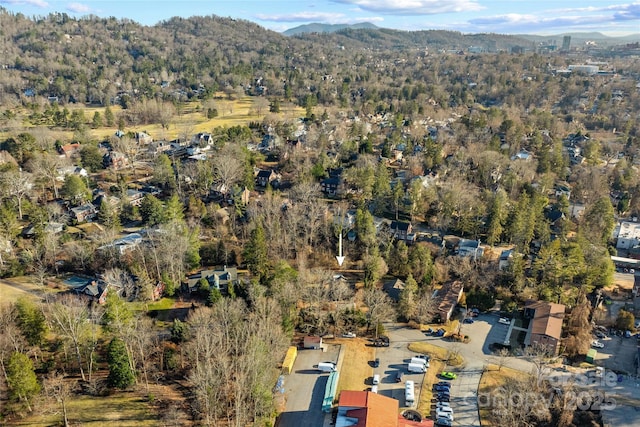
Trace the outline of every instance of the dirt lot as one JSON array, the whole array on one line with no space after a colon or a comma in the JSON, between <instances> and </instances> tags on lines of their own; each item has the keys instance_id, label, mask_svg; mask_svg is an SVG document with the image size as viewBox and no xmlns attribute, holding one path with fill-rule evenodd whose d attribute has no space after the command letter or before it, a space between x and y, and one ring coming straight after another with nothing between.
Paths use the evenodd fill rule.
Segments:
<instances>
[{"instance_id":1,"label":"dirt lot","mask_svg":"<svg viewBox=\"0 0 640 427\"><path fill-rule=\"evenodd\" d=\"M366 390L370 384L373 374L373 369L369 361L375 360L374 353L374 348L365 345L369 342L362 338L357 338L353 339L336 339L335 341L341 345L344 352L344 358L342 363L336 396L339 396L340 391L345 390Z\"/></svg>"}]
</instances>

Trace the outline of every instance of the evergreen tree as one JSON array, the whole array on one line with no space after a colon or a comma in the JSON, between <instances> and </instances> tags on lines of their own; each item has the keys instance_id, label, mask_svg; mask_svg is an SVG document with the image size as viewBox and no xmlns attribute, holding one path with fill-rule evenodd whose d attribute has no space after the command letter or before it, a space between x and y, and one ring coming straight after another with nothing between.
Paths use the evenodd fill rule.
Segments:
<instances>
[{"instance_id":1,"label":"evergreen tree","mask_svg":"<svg viewBox=\"0 0 640 427\"><path fill-rule=\"evenodd\" d=\"M42 343L47 330L44 315L41 309L31 300L22 296L16 303L17 317L17 321L22 333L29 344L33 346L39 345Z\"/></svg>"},{"instance_id":2,"label":"evergreen tree","mask_svg":"<svg viewBox=\"0 0 640 427\"><path fill-rule=\"evenodd\" d=\"M262 225L258 223L251 232L249 240L245 247L244 256L247 266L251 273L259 277L261 280L266 278L269 266L265 233Z\"/></svg>"},{"instance_id":3,"label":"evergreen tree","mask_svg":"<svg viewBox=\"0 0 640 427\"><path fill-rule=\"evenodd\" d=\"M98 214L98 218L99 222L109 229L119 230L121 225L119 216L114 207L104 198L103 198L101 202Z\"/></svg>"},{"instance_id":4,"label":"evergreen tree","mask_svg":"<svg viewBox=\"0 0 640 427\"><path fill-rule=\"evenodd\" d=\"M80 204L87 200L90 196L90 192L84 180L80 176L74 175L66 175L64 183L60 191L61 195L74 204Z\"/></svg>"},{"instance_id":5,"label":"evergreen tree","mask_svg":"<svg viewBox=\"0 0 640 427\"><path fill-rule=\"evenodd\" d=\"M96 111L93 116L92 123L92 128L94 128L95 129L103 126L103 120L101 115L100 112Z\"/></svg>"},{"instance_id":6,"label":"evergreen tree","mask_svg":"<svg viewBox=\"0 0 640 427\"><path fill-rule=\"evenodd\" d=\"M506 193L503 189L499 189L494 196L490 207L488 228L487 235L487 242L489 245L493 245L501 241L501 237L504 229L504 225L507 215L507 197Z\"/></svg>"},{"instance_id":7,"label":"evergreen tree","mask_svg":"<svg viewBox=\"0 0 640 427\"><path fill-rule=\"evenodd\" d=\"M150 194L146 194L142 201L140 208L140 212L142 219L147 225L151 226L160 224L165 222L166 218L165 211L163 204L158 198Z\"/></svg>"},{"instance_id":8,"label":"evergreen tree","mask_svg":"<svg viewBox=\"0 0 640 427\"><path fill-rule=\"evenodd\" d=\"M31 359L27 355L17 352L13 352L6 367L7 382L10 397L15 400L22 401L26 404L29 411L31 411L30 400L40 392L40 385L37 380Z\"/></svg>"},{"instance_id":9,"label":"evergreen tree","mask_svg":"<svg viewBox=\"0 0 640 427\"><path fill-rule=\"evenodd\" d=\"M399 306L400 314L408 320L413 319L417 306L417 295L419 291L418 285L416 281L410 273L405 282L404 289L401 291L399 299Z\"/></svg>"},{"instance_id":10,"label":"evergreen tree","mask_svg":"<svg viewBox=\"0 0 640 427\"><path fill-rule=\"evenodd\" d=\"M173 194L169 199L166 204L165 213L165 221L173 221L179 223L184 223L184 207L182 203L176 194Z\"/></svg>"},{"instance_id":11,"label":"evergreen tree","mask_svg":"<svg viewBox=\"0 0 640 427\"><path fill-rule=\"evenodd\" d=\"M131 368L130 361L124 342L119 338L116 337L111 340L107 349L107 360L109 368L109 372L107 380L109 386L123 390L132 385L135 381L135 375Z\"/></svg>"},{"instance_id":12,"label":"evergreen tree","mask_svg":"<svg viewBox=\"0 0 640 427\"><path fill-rule=\"evenodd\" d=\"M107 106L104 113L105 117L106 125L109 127L113 127L115 123L115 118L113 113L110 107L108 106Z\"/></svg>"}]
</instances>

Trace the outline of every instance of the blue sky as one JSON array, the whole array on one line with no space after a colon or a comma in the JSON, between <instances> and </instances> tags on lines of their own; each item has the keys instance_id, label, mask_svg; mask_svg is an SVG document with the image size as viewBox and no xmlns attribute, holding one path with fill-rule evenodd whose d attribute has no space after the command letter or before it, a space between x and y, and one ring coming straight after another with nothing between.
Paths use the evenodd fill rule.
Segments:
<instances>
[{"instance_id":1,"label":"blue sky","mask_svg":"<svg viewBox=\"0 0 640 427\"><path fill-rule=\"evenodd\" d=\"M213 15L251 20L266 28L279 31L307 23L318 22L335 24L344 23L371 22L381 27L408 30L441 29L460 31L466 33L490 32L508 34L524 33L545 35L566 32L578 32L599 31L609 35L623 35L640 32L640 1L578 0L339 0L264 0L260 1L244 0L225 1L215 0L138 0L124 1L114 0L88 0L68 1L46 0L0 0L0 5L10 11L23 13L28 16L40 16L55 12L64 12L77 17L89 14L106 17L128 18L146 25L151 25L174 16Z\"/></svg>"}]
</instances>

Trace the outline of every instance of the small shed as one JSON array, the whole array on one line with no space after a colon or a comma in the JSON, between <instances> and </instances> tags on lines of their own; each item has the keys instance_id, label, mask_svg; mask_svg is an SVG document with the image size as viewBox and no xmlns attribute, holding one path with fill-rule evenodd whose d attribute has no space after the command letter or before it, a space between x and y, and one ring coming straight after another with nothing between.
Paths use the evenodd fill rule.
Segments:
<instances>
[{"instance_id":1,"label":"small shed","mask_svg":"<svg viewBox=\"0 0 640 427\"><path fill-rule=\"evenodd\" d=\"M597 354L597 350L593 349L590 349L587 353L585 361L588 363L592 363L593 364L596 358Z\"/></svg>"},{"instance_id":2,"label":"small shed","mask_svg":"<svg viewBox=\"0 0 640 427\"><path fill-rule=\"evenodd\" d=\"M305 336L303 342L303 348L308 349L321 349L322 343L322 338L318 336Z\"/></svg>"},{"instance_id":3,"label":"small shed","mask_svg":"<svg viewBox=\"0 0 640 427\"><path fill-rule=\"evenodd\" d=\"M290 346L286 354L282 367L282 372L285 374L290 374L292 370L295 360L297 356L297 348L294 346Z\"/></svg>"}]
</instances>

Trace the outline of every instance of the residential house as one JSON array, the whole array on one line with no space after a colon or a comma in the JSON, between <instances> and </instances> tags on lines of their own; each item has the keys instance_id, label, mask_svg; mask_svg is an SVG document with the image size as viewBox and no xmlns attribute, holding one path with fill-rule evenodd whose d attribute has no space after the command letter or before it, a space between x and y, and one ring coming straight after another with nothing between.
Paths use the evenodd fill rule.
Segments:
<instances>
[{"instance_id":1,"label":"residential house","mask_svg":"<svg viewBox=\"0 0 640 427\"><path fill-rule=\"evenodd\" d=\"M387 282L383 284L383 290L388 294L390 298L397 302L399 301L401 292L405 289L405 283L401 279L397 278Z\"/></svg>"},{"instance_id":2,"label":"residential house","mask_svg":"<svg viewBox=\"0 0 640 427\"><path fill-rule=\"evenodd\" d=\"M86 203L80 206L70 209L71 217L76 220L78 223L90 221L97 217L97 210L95 206L91 203Z\"/></svg>"},{"instance_id":3,"label":"residential house","mask_svg":"<svg viewBox=\"0 0 640 427\"><path fill-rule=\"evenodd\" d=\"M107 292L115 292L119 295L121 295L123 290L120 286L108 283L101 279L92 279L85 284L74 288L74 293L87 297L101 305L106 303Z\"/></svg>"},{"instance_id":4,"label":"residential house","mask_svg":"<svg viewBox=\"0 0 640 427\"><path fill-rule=\"evenodd\" d=\"M338 405L337 417L335 423L335 427L434 427L434 421L430 419L423 419L420 421L410 421L404 418L399 410L399 400L380 394L367 391L361 391L343 390L340 394Z\"/></svg>"},{"instance_id":5,"label":"residential house","mask_svg":"<svg viewBox=\"0 0 640 427\"><path fill-rule=\"evenodd\" d=\"M200 279L204 278L208 281L209 285L214 287L221 291L227 292L229 286L235 286L238 282L238 272L236 267L227 267L226 265L221 268L202 270L192 275L188 276L184 284L188 292L194 292L198 290L199 283Z\"/></svg>"},{"instance_id":6,"label":"residential house","mask_svg":"<svg viewBox=\"0 0 640 427\"><path fill-rule=\"evenodd\" d=\"M57 174L56 179L58 181L64 181L67 175L75 175L84 178L88 176L87 170L81 167L77 166L69 166L67 167L63 167L56 170Z\"/></svg>"},{"instance_id":7,"label":"residential house","mask_svg":"<svg viewBox=\"0 0 640 427\"><path fill-rule=\"evenodd\" d=\"M100 304L106 303L106 297L108 289L108 285L104 282L100 280L92 280L86 284L79 287L74 288L74 291L78 294L82 295L96 301Z\"/></svg>"},{"instance_id":8,"label":"residential house","mask_svg":"<svg viewBox=\"0 0 640 427\"><path fill-rule=\"evenodd\" d=\"M138 144L143 145L147 145L153 142L153 138L151 136L144 132L138 132L135 134L135 138Z\"/></svg>"},{"instance_id":9,"label":"residential house","mask_svg":"<svg viewBox=\"0 0 640 427\"><path fill-rule=\"evenodd\" d=\"M482 248L480 240L460 239L457 246L457 255L463 257L467 257L471 258L475 260L481 259L484 253L484 248Z\"/></svg>"},{"instance_id":10,"label":"residential house","mask_svg":"<svg viewBox=\"0 0 640 427\"><path fill-rule=\"evenodd\" d=\"M464 288L463 283L459 281L455 281L451 283L446 283L437 291L436 296L439 300L439 303L437 311L437 317L439 317L440 322L444 322L449 321L457 304L461 298Z\"/></svg>"},{"instance_id":11,"label":"residential house","mask_svg":"<svg viewBox=\"0 0 640 427\"><path fill-rule=\"evenodd\" d=\"M585 205L581 203L570 203L569 206L569 216L574 219L578 220L581 218L585 211Z\"/></svg>"},{"instance_id":12,"label":"residential house","mask_svg":"<svg viewBox=\"0 0 640 427\"><path fill-rule=\"evenodd\" d=\"M500 271L503 271L507 269L512 262L513 261L514 253L514 249L510 249L506 250L503 250L500 255L499 260L498 267Z\"/></svg>"},{"instance_id":13,"label":"residential house","mask_svg":"<svg viewBox=\"0 0 640 427\"><path fill-rule=\"evenodd\" d=\"M557 184L555 187L555 196L557 197L564 196L568 199L570 199L571 193L571 189L568 185L562 184Z\"/></svg>"},{"instance_id":14,"label":"residential house","mask_svg":"<svg viewBox=\"0 0 640 427\"><path fill-rule=\"evenodd\" d=\"M528 330L524 342L526 346L541 346L547 349L552 356L557 354L562 332L563 322L565 310L565 306L561 304L551 303L543 301L536 301L530 300L525 303L524 317L530 319Z\"/></svg>"},{"instance_id":15,"label":"residential house","mask_svg":"<svg viewBox=\"0 0 640 427\"><path fill-rule=\"evenodd\" d=\"M560 210L555 207L550 207L552 208L545 209L544 213L545 217L549 222L551 230L555 233L559 233L561 231L563 223L566 219L565 214Z\"/></svg>"},{"instance_id":16,"label":"residential house","mask_svg":"<svg viewBox=\"0 0 640 427\"><path fill-rule=\"evenodd\" d=\"M524 149L522 149L517 153L511 157L511 160L519 160L530 161L533 157L532 153Z\"/></svg>"},{"instance_id":17,"label":"residential house","mask_svg":"<svg viewBox=\"0 0 640 427\"><path fill-rule=\"evenodd\" d=\"M128 160L124 154L116 151L109 151L103 158L103 165L106 167L110 167L116 170L120 170L126 168L129 164Z\"/></svg>"},{"instance_id":18,"label":"residential house","mask_svg":"<svg viewBox=\"0 0 640 427\"><path fill-rule=\"evenodd\" d=\"M132 233L120 238L115 240L98 248L100 250L108 250L113 249L119 253L119 254L123 254L132 250L138 247L143 240L142 234L137 233Z\"/></svg>"},{"instance_id":19,"label":"residential house","mask_svg":"<svg viewBox=\"0 0 640 427\"><path fill-rule=\"evenodd\" d=\"M406 242L415 242L416 236L412 231L412 227L411 223L407 222L397 221L392 221L390 228L392 234L394 238L398 240L402 240Z\"/></svg>"},{"instance_id":20,"label":"residential house","mask_svg":"<svg viewBox=\"0 0 640 427\"><path fill-rule=\"evenodd\" d=\"M256 182L258 186L265 187L268 185L273 185L274 181L275 181L280 177L272 170L259 170L256 176Z\"/></svg>"},{"instance_id":21,"label":"residential house","mask_svg":"<svg viewBox=\"0 0 640 427\"><path fill-rule=\"evenodd\" d=\"M61 157L65 157L69 158L80 151L81 145L77 143L71 143L73 144L68 144L60 146L58 149L58 151Z\"/></svg>"},{"instance_id":22,"label":"residential house","mask_svg":"<svg viewBox=\"0 0 640 427\"><path fill-rule=\"evenodd\" d=\"M329 196L336 196L339 194L342 183L341 177L329 177L321 180L320 184L320 188L323 193Z\"/></svg>"},{"instance_id":23,"label":"residential house","mask_svg":"<svg viewBox=\"0 0 640 427\"><path fill-rule=\"evenodd\" d=\"M150 143L146 146L148 156L152 157L156 157L160 154L167 152L172 148L170 142L162 140L163 141L155 141Z\"/></svg>"},{"instance_id":24,"label":"residential house","mask_svg":"<svg viewBox=\"0 0 640 427\"><path fill-rule=\"evenodd\" d=\"M126 191L127 199L130 205L140 207L144 198L146 194L145 192L139 190L133 189L127 189Z\"/></svg>"}]
</instances>

